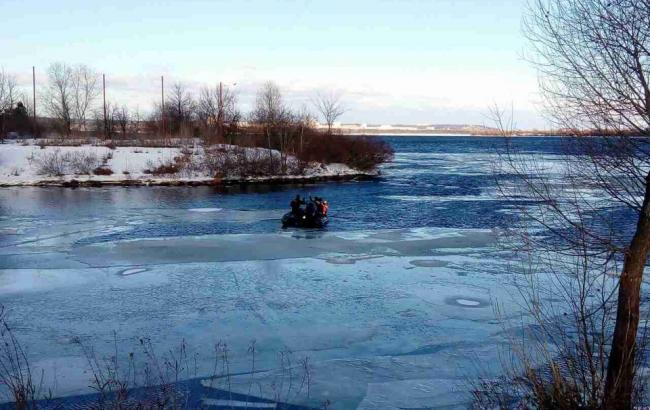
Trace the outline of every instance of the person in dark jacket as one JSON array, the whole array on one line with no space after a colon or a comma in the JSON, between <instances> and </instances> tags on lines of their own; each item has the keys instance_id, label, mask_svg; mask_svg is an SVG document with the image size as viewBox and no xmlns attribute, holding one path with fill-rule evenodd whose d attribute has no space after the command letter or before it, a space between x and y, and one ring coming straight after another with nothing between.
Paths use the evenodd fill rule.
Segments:
<instances>
[{"instance_id":1,"label":"person in dark jacket","mask_svg":"<svg viewBox=\"0 0 650 410\"><path fill-rule=\"evenodd\" d=\"M310 199L308 203L306 205L305 211L306 215L310 218L313 218L316 214L316 206L315 201L312 197L308 198Z\"/></svg>"},{"instance_id":2,"label":"person in dark jacket","mask_svg":"<svg viewBox=\"0 0 650 410\"><path fill-rule=\"evenodd\" d=\"M290 202L290 206L293 214L297 216L301 216L303 214L303 210L301 207L301 205L305 204L305 200L301 199L300 195L296 195L296 197Z\"/></svg>"}]
</instances>

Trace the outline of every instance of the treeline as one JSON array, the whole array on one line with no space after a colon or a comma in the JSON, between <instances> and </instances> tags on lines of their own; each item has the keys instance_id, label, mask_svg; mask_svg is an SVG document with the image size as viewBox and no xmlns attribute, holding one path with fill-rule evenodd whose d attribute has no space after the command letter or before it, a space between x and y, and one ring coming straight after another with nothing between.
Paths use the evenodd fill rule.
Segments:
<instances>
[{"instance_id":1,"label":"treeline","mask_svg":"<svg viewBox=\"0 0 650 410\"><path fill-rule=\"evenodd\" d=\"M248 114L241 111L234 88L226 85L202 88L196 95L183 82L176 82L165 88L164 98L144 113L114 101L105 101L102 97L102 77L88 66L54 63L48 67L46 84L37 101L38 115L34 113L29 96L19 90L15 76L0 71L0 138L24 136L68 140L90 138L110 140L112 144L140 141L149 145L173 139L197 139L208 145L220 143L268 148L270 157L274 150L280 152L280 164L285 163L289 155L306 161L341 162L359 169L370 169L390 158L393 152L388 145L380 141L340 135L332 132L332 125L345 111L340 96L334 93L315 95L311 104L316 116L307 107L296 111L286 101L279 87L272 82L265 83L258 90L253 108ZM321 117L327 128L317 128L317 116Z\"/></svg>"}]
</instances>

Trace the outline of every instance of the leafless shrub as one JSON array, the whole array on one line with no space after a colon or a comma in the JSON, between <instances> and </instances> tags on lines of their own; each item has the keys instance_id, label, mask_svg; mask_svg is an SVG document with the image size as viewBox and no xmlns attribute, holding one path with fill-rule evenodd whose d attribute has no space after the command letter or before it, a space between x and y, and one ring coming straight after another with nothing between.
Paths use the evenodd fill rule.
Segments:
<instances>
[{"instance_id":1,"label":"leafless shrub","mask_svg":"<svg viewBox=\"0 0 650 410\"><path fill-rule=\"evenodd\" d=\"M379 165L385 162L390 161L393 157L393 151L390 145L381 140L370 137L347 136L332 134L324 134L317 132L310 132L305 139L304 149L298 154L298 158L307 162L336 163L342 163L347 165L354 169L365 171L374 169Z\"/></svg>"},{"instance_id":2,"label":"leafless shrub","mask_svg":"<svg viewBox=\"0 0 650 410\"><path fill-rule=\"evenodd\" d=\"M182 146L180 151L182 155L186 156L189 155L193 154L194 151L189 147L189 146L186 145Z\"/></svg>"},{"instance_id":3,"label":"leafless shrub","mask_svg":"<svg viewBox=\"0 0 650 410\"><path fill-rule=\"evenodd\" d=\"M186 409L189 393L179 388L178 382L185 379L197 377L196 366L191 366L186 344L183 340L178 347L161 356L156 353L152 341L147 338L140 338L138 352L134 351L121 355L116 333L114 333L114 350L110 356L99 356L93 347L77 339L77 343L80 347L86 359L88 367L92 376L90 386L97 394L97 405L101 408L111 409L132 408L151 409L155 408L176 409Z\"/></svg>"},{"instance_id":4,"label":"leafless shrub","mask_svg":"<svg viewBox=\"0 0 650 410\"><path fill-rule=\"evenodd\" d=\"M577 330L574 354L578 363L589 365L588 372L577 372L587 383L574 379L584 405L608 409L631 408L637 400L638 386L643 374L639 372L645 353L641 346L644 332L640 326L641 310L641 286L650 251L650 185L648 139L650 132L650 88L648 58L650 47L650 28L647 11L650 4L647 0L629 1L587 0L536 0L531 2L523 23L532 51L531 60L538 70L542 94L549 112L558 125L577 137L565 140L569 155L564 156L560 186L545 178L541 168L515 155L508 156L506 163L513 168L520 186L540 205L524 215L553 239L543 240L531 230L523 229L523 242L536 251L549 251L556 255L550 266L568 255L576 266L588 273L572 283L574 300L567 297L565 301L572 309L566 314L576 316L571 325ZM600 305L592 305L590 293L592 289L598 295L598 281L607 274L605 267L621 273L614 287ZM599 209L582 193L585 188L593 189L597 198L634 216L621 221L614 220L610 212ZM597 130L598 138L579 138L586 130ZM560 344L560 355L567 350ZM573 272L566 267L564 276ZM543 405L544 396L538 395Z\"/></svg>"},{"instance_id":5,"label":"leafless shrub","mask_svg":"<svg viewBox=\"0 0 650 410\"><path fill-rule=\"evenodd\" d=\"M84 152L74 151L64 155L63 158L67 163L71 172L75 174L86 175L91 174L98 166L100 162L96 154L92 152Z\"/></svg>"},{"instance_id":6,"label":"leafless shrub","mask_svg":"<svg viewBox=\"0 0 650 410\"><path fill-rule=\"evenodd\" d=\"M274 151L272 156L262 150L236 146L215 146L204 149L204 152L202 168L208 173L213 176L221 178L241 178L271 176L283 174L279 166L279 162L280 154ZM284 173L286 175L297 175L305 169L297 162L289 162Z\"/></svg>"},{"instance_id":7,"label":"leafless shrub","mask_svg":"<svg viewBox=\"0 0 650 410\"><path fill-rule=\"evenodd\" d=\"M68 160L66 156L62 154L60 149L46 151L35 157L34 160L36 167L37 174L41 175L56 176L63 176L66 172Z\"/></svg>"},{"instance_id":8,"label":"leafless shrub","mask_svg":"<svg viewBox=\"0 0 650 410\"><path fill-rule=\"evenodd\" d=\"M181 150L181 155L174 158L174 163L178 169L181 176L189 178L197 175L201 175L205 174L205 168L203 160L201 155L195 155L196 152L186 147Z\"/></svg>"},{"instance_id":9,"label":"leafless shrub","mask_svg":"<svg viewBox=\"0 0 650 410\"><path fill-rule=\"evenodd\" d=\"M55 138L49 139L45 138L37 139L37 145L44 147L48 146L59 147L65 146L78 147L84 145L96 145L95 140L91 138Z\"/></svg>"},{"instance_id":10,"label":"leafless shrub","mask_svg":"<svg viewBox=\"0 0 650 410\"><path fill-rule=\"evenodd\" d=\"M96 397L89 408L106 409L188 409L190 393L182 382L200 377L197 354L191 354L184 339L176 346L161 354L156 348L153 341L147 337L140 338L137 346L129 351L123 351L114 331L112 351L101 353L97 352L91 343L77 337L73 339L85 358L90 377L89 387L95 391ZM234 375L231 369L232 355L227 344L219 340L213 347L212 371L201 381L206 387L220 389L227 393L233 393L234 377L246 378L242 386L249 396L269 391L277 403L287 403L309 397L314 373L307 358L295 358L289 350L279 352L277 371L273 371L268 385L256 376L260 371L256 364L256 346L253 340L246 351L251 363L250 371L242 375ZM44 403L57 405L50 389L43 395L42 375L40 384L35 384L27 355L5 319L4 308L0 309L0 382L7 386L10 394L8 398L16 409L38 409Z\"/></svg>"},{"instance_id":11,"label":"leafless shrub","mask_svg":"<svg viewBox=\"0 0 650 410\"><path fill-rule=\"evenodd\" d=\"M615 201L633 209L637 195L626 196L640 188L626 182L621 190L621 182L632 176L617 167L630 161L637 166L644 161L636 155L645 155L634 149L630 149L624 137L588 139L565 139L565 151L551 168L534 157L518 152L508 139L495 170L496 174L514 176L497 178L500 194L518 208L518 217L503 233L501 242L514 256L513 265L520 274L512 275L527 319L514 323L498 309L497 314L507 330L508 348L502 364L506 376L498 380L485 380L473 389L480 408L498 405L502 408L516 407L548 409L563 408L599 409L612 407L607 387L614 327L617 322L617 298L620 277L617 273L624 269L628 252L625 247L630 235L607 209ZM645 359L646 330L645 325L634 339L635 355L630 375L633 389L624 402L641 403L647 372L643 367ZM511 119L504 118L505 112L495 109L493 115L504 136L510 135ZM521 197L532 201L521 204Z\"/></svg>"},{"instance_id":12,"label":"leafless shrub","mask_svg":"<svg viewBox=\"0 0 650 410\"><path fill-rule=\"evenodd\" d=\"M20 410L37 408L35 400L43 398L39 396L42 389L42 383L38 383L34 380L27 355L16 338L6 319L6 312L4 306L0 305L0 383L6 386L9 391L10 397L8 397L14 404L15 408Z\"/></svg>"},{"instance_id":13,"label":"leafless shrub","mask_svg":"<svg viewBox=\"0 0 650 410\"><path fill-rule=\"evenodd\" d=\"M616 278L607 273L617 270L617 261L592 261L589 256L590 248L584 247L569 249L520 248L512 264L513 283L524 311L524 316L514 318L497 304L495 308L497 317L502 324L507 343L502 355L501 364L504 374L501 378L480 380L472 389L476 408L601 409L607 366L607 352L611 337L611 324L615 316L615 303ZM502 238L508 250L518 242L518 238L506 236Z\"/></svg>"},{"instance_id":14,"label":"leafless shrub","mask_svg":"<svg viewBox=\"0 0 650 410\"><path fill-rule=\"evenodd\" d=\"M175 161L168 160L164 161L160 161L156 163L148 159L147 163L147 167L144 171L145 174L150 174L156 176L172 175L177 174L181 171L180 165Z\"/></svg>"},{"instance_id":15,"label":"leafless shrub","mask_svg":"<svg viewBox=\"0 0 650 410\"><path fill-rule=\"evenodd\" d=\"M56 149L46 151L34 157L33 160L37 168L37 175L61 176L70 173L80 175L87 175L93 173L100 164L98 156L94 152L76 151L62 153L60 149Z\"/></svg>"},{"instance_id":16,"label":"leafless shrub","mask_svg":"<svg viewBox=\"0 0 650 410\"><path fill-rule=\"evenodd\" d=\"M107 164L109 160L111 160L113 157L113 152L110 152L109 150L109 152L102 156L102 164Z\"/></svg>"}]
</instances>

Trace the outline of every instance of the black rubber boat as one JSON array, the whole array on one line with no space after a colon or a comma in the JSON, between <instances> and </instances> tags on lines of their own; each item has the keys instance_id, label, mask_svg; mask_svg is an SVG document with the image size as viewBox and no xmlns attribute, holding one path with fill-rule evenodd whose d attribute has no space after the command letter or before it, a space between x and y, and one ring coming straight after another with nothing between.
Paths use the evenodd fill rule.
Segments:
<instances>
[{"instance_id":1,"label":"black rubber boat","mask_svg":"<svg viewBox=\"0 0 650 410\"><path fill-rule=\"evenodd\" d=\"M288 212L281 219L283 228L291 227L306 228L322 228L326 227L329 221L328 217L323 215L319 215L311 216L305 214L301 215L296 215L292 212Z\"/></svg>"}]
</instances>

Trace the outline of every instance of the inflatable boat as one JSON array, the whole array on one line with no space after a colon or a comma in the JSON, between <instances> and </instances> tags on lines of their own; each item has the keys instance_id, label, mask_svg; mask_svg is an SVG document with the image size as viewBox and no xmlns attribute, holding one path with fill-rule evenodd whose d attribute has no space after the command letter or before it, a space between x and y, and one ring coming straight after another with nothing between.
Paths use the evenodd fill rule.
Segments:
<instances>
[{"instance_id":1,"label":"inflatable boat","mask_svg":"<svg viewBox=\"0 0 650 410\"><path fill-rule=\"evenodd\" d=\"M307 214L297 215L292 212L288 212L283 216L281 220L283 228L291 227L306 228L322 228L326 227L329 221L327 216L321 215L308 216Z\"/></svg>"}]
</instances>

